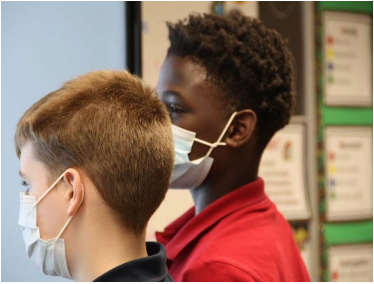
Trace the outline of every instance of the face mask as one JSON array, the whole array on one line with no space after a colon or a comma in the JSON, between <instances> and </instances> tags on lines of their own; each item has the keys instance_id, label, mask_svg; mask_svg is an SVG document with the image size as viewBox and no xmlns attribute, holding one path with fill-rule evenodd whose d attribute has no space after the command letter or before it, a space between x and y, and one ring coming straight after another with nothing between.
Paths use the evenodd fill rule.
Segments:
<instances>
[{"instance_id":1,"label":"face mask","mask_svg":"<svg viewBox=\"0 0 374 284\"><path fill-rule=\"evenodd\" d=\"M35 197L27 195L23 192L20 193L20 207L19 220L18 224L20 225L27 252L29 259L37 265L42 270L44 274L52 276L61 276L68 279L73 279L68 269L66 257L65 246L64 240L60 238L62 234L72 219L74 215L70 217L56 238L46 241L41 239L39 229L37 226L37 206L45 196L49 193L65 174L62 174L40 198L37 202ZM82 184L82 200L77 209L77 211L83 201L84 195L84 190Z\"/></svg>"},{"instance_id":2,"label":"face mask","mask_svg":"<svg viewBox=\"0 0 374 284\"><path fill-rule=\"evenodd\" d=\"M205 179L211 168L214 159L209 156L215 147L227 145L221 141L223 137L235 116L238 112L234 112L230 118L217 141L214 143L210 143L195 137L197 133L172 125L172 130L175 147L175 159L174 166L169 185L170 189L194 189L200 186ZM188 155L191 151L194 141L209 146L210 148L205 156L196 160L190 161Z\"/></svg>"}]
</instances>

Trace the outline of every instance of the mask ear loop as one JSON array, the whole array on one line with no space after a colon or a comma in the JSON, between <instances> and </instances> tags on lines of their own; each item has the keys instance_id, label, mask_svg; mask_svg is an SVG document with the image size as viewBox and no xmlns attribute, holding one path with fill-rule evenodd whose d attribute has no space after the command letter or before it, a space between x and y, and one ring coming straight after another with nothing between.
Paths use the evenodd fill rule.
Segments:
<instances>
[{"instance_id":1,"label":"mask ear loop","mask_svg":"<svg viewBox=\"0 0 374 284\"><path fill-rule=\"evenodd\" d=\"M73 215L70 217L64 226L61 230L57 237L56 236L56 241L60 238L62 234L70 223L72 219L78 210L82 203L84 198L84 189L83 184L81 184L82 188L82 198L80 203Z\"/></svg>"},{"instance_id":2,"label":"mask ear loop","mask_svg":"<svg viewBox=\"0 0 374 284\"><path fill-rule=\"evenodd\" d=\"M39 199L34 205L35 206L37 206L44 198L56 185L64 175L66 171L49 187L46 191Z\"/></svg>"},{"instance_id":3,"label":"mask ear loop","mask_svg":"<svg viewBox=\"0 0 374 284\"><path fill-rule=\"evenodd\" d=\"M210 143L200 139L196 138L194 138L195 141L210 147L214 148L218 146L222 146L226 145L226 143L220 142Z\"/></svg>"},{"instance_id":4,"label":"mask ear loop","mask_svg":"<svg viewBox=\"0 0 374 284\"><path fill-rule=\"evenodd\" d=\"M209 156L213 150L215 148L219 146L224 146L228 145L224 142L220 142L225 134L231 123L235 117L237 113L238 112L234 112L231 116L217 141L218 142L212 143L210 143L200 139L196 138L194 140L200 143L205 145L210 146L210 148L204 158Z\"/></svg>"},{"instance_id":5,"label":"mask ear loop","mask_svg":"<svg viewBox=\"0 0 374 284\"><path fill-rule=\"evenodd\" d=\"M74 216L78 210L82 203L84 198L84 189L83 184L81 184L82 188L82 199L78 207L74 213L68 220L58 235L56 239L56 241L60 238L62 234L71 221ZM56 185L59 182L66 172L66 170L46 191L39 199L34 205L35 206L37 206L41 201Z\"/></svg>"}]
</instances>

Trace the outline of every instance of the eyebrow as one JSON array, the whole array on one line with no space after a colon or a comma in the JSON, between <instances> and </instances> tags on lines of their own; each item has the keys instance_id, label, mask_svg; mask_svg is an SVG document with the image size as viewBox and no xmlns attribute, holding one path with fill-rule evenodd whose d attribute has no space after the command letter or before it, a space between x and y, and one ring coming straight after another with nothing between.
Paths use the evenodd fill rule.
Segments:
<instances>
[{"instance_id":1,"label":"eyebrow","mask_svg":"<svg viewBox=\"0 0 374 284\"><path fill-rule=\"evenodd\" d=\"M184 106L186 108L191 109L189 110L193 109L189 103L185 99L182 95L182 94L176 91L170 90L166 90L162 92L162 97L163 95L165 100L175 97L173 98L176 98L178 102Z\"/></svg>"},{"instance_id":2,"label":"eyebrow","mask_svg":"<svg viewBox=\"0 0 374 284\"><path fill-rule=\"evenodd\" d=\"M180 95L181 94L175 91L165 90L167 91L163 91L162 94L166 96L172 96L183 97Z\"/></svg>"},{"instance_id":3,"label":"eyebrow","mask_svg":"<svg viewBox=\"0 0 374 284\"><path fill-rule=\"evenodd\" d=\"M189 107L189 104L179 92L170 90L166 90L162 92L162 95L166 97L167 98L174 97L176 98L187 107Z\"/></svg>"}]
</instances>

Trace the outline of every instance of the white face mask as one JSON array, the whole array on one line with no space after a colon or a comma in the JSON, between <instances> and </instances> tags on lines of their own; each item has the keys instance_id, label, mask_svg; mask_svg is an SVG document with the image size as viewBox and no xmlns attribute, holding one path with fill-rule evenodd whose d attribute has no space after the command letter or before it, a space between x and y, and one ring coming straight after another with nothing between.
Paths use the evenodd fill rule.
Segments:
<instances>
[{"instance_id":1,"label":"white face mask","mask_svg":"<svg viewBox=\"0 0 374 284\"><path fill-rule=\"evenodd\" d=\"M184 129L174 125L172 125L172 130L175 148L175 159L174 166L169 185L170 189L195 189L200 186L208 174L211 168L214 159L208 155L218 146L226 146L226 143L221 142L221 141L237 112L234 112L230 118L217 141L214 143L210 143L195 137L196 133ZM192 147L194 141L206 145L210 147L206 155L196 160L190 161L188 155L191 151Z\"/></svg>"},{"instance_id":2,"label":"white face mask","mask_svg":"<svg viewBox=\"0 0 374 284\"><path fill-rule=\"evenodd\" d=\"M20 225L27 252L29 259L37 265L46 275L55 276L61 276L68 279L73 279L68 269L66 257L65 246L64 240L60 238L62 234L72 219L74 215L70 217L56 238L46 241L41 238L39 229L37 226L37 206L42 199L49 193L65 174L65 171L38 200L37 202L34 196L25 195L24 191L20 193L20 207L19 220L18 224ZM84 190L82 184L82 199L80 204L77 209L82 204L84 196Z\"/></svg>"}]
</instances>

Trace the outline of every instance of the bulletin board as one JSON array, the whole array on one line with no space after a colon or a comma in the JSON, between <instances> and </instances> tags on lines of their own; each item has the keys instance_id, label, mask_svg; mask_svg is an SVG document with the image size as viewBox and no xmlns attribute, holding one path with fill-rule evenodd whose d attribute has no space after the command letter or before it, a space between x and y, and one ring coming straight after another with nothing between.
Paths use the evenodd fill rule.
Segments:
<instances>
[{"instance_id":1,"label":"bulletin board","mask_svg":"<svg viewBox=\"0 0 374 284\"><path fill-rule=\"evenodd\" d=\"M372 97L372 21L373 2L358 1L322 1L317 3L317 54L316 63L317 67L318 121L318 168L319 178L321 238L320 242L322 281L366 281L372 278L372 271L368 273L366 267L361 274L352 269L352 265L367 264L366 259L372 259L373 228L372 213L372 133L373 118ZM357 197L368 199L362 202L367 204L367 208L347 199L345 204L343 199L335 200L337 192L334 188L339 178L344 186L352 182L352 190ZM344 177L343 172L348 169L347 158L355 159L351 154L356 150L362 154L357 154L357 161L362 161L369 170L357 167ZM365 261L350 264L346 259L362 258L360 247L366 248ZM352 49L353 43L360 43L360 54L356 54ZM363 193L356 183L361 177L364 181L361 186L366 188ZM338 82L347 76L351 78L349 87L344 85L348 82ZM352 38L348 39L345 33L355 34L357 40L353 42ZM347 59L336 58L337 50L342 55L349 55ZM341 197L347 197L348 192L342 187L340 191ZM335 72L336 63L344 70L340 73ZM357 66L361 66L370 76L363 75ZM337 152L341 157L340 163L336 159ZM363 133L364 139L356 139ZM341 46L335 45L337 40ZM367 245L372 248L367 250ZM347 210L343 208L346 204Z\"/></svg>"}]
</instances>

